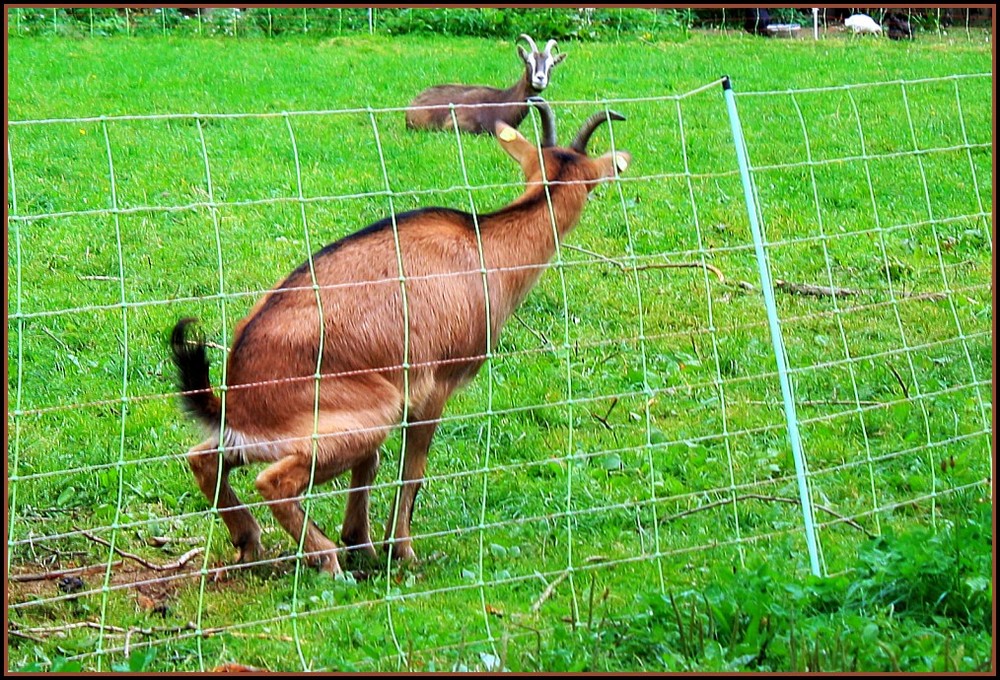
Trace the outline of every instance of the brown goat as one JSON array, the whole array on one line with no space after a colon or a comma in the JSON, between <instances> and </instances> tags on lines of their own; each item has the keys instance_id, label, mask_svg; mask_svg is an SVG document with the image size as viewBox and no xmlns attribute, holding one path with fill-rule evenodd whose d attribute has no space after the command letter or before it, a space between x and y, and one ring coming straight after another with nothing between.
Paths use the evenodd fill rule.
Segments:
<instances>
[{"instance_id":1,"label":"brown goat","mask_svg":"<svg viewBox=\"0 0 1000 680\"><path fill-rule=\"evenodd\" d=\"M410 524L414 502L424 474L428 449L449 395L473 378L498 340L502 327L544 271L560 239L576 225L593 187L627 169L632 157L625 151L589 158L584 150L592 133L604 120L624 118L613 112L593 114L569 148L555 147L554 122L547 103L538 98L543 134L541 148L501 121L495 130L500 146L521 165L527 184L522 196L497 212L476 215L440 207L420 209L382 220L321 249L260 300L236 328L220 397L212 391L204 342L187 341L185 330L194 319L180 319L172 334L173 359L178 367L183 406L207 427L208 438L190 450L187 459L204 496L215 502L244 563L261 556L260 527L231 489L227 476L234 467L253 462L271 463L256 479L256 486L281 524L302 545L311 562L332 573L340 572L335 543L303 514L301 494L351 469L352 473L341 538L347 549L375 557L369 522L369 492L378 468L380 444L405 416L403 478L384 536L395 558L411 559Z\"/></svg>"},{"instance_id":2,"label":"brown goat","mask_svg":"<svg viewBox=\"0 0 1000 680\"><path fill-rule=\"evenodd\" d=\"M525 73L518 82L504 90L486 86L470 86L453 84L434 86L423 91L412 101L406 112L406 124L409 129L453 130L456 120L460 130L476 134L493 134L497 122L503 122L512 127L518 127L528 113L527 99L540 93L547 87L552 69L566 57L565 53L551 54L557 42L551 39L540 52L530 36L523 34L519 38L526 40L532 51L527 53L521 46L517 47L520 57L525 64ZM454 119L451 112L451 104L456 105Z\"/></svg>"}]
</instances>

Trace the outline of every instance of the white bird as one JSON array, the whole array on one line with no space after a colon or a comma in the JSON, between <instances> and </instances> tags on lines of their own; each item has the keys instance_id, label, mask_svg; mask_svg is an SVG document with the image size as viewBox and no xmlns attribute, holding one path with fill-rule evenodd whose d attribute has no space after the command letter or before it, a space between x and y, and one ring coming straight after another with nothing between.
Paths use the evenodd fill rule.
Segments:
<instances>
[{"instance_id":1,"label":"white bird","mask_svg":"<svg viewBox=\"0 0 1000 680\"><path fill-rule=\"evenodd\" d=\"M851 16L844 20L845 27L850 28L855 34L862 33L881 34L883 28L868 15L858 13Z\"/></svg>"}]
</instances>

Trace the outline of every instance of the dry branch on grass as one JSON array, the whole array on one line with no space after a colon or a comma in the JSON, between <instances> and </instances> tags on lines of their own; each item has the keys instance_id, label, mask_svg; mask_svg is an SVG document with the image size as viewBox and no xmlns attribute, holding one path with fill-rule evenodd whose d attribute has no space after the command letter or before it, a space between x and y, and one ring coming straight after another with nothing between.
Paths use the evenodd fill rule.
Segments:
<instances>
[{"instance_id":1,"label":"dry branch on grass","mask_svg":"<svg viewBox=\"0 0 1000 680\"><path fill-rule=\"evenodd\" d=\"M872 291L857 289L822 286L797 283L776 279L774 285L776 290L783 292L805 296L824 297L845 297L867 295L871 295ZM923 293L910 293L897 296L901 299L935 301L942 301L947 299L947 294L940 292L925 292Z\"/></svg>"},{"instance_id":2,"label":"dry branch on grass","mask_svg":"<svg viewBox=\"0 0 1000 680\"><path fill-rule=\"evenodd\" d=\"M935 301L942 301L947 299L947 294L939 292L926 292L924 293L911 293L901 296L905 299Z\"/></svg>"},{"instance_id":3,"label":"dry branch on grass","mask_svg":"<svg viewBox=\"0 0 1000 680\"><path fill-rule=\"evenodd\" d=\"M650 263L632 266L619 260L611 258L578 246L563 244L562 247L586 254L613 265L625 272L632 270L641 271L671 268L701 268L711 273L722 283L726 282L723 272L717 267L706 262L666 262Z\"/></svg>"},{"instance_id":4,"label":"dry branch on grass","mask_svg":"<svg viewBox=\"0 0 1000 680\"><path fill-rule=\"evenodd\" d=\"M89 629L102 630L105 636L124 636L129 640L136 635L149 636L179 634L198 630L196 623L190 621L182 625L159 627L148 627L134 626L127 628L102 623L98 621L87 620L62 625L31 627L22 627L13 621L8 632L25 638L38 639L33 636L62 635L71 631L81 629ZM248 633L223 627L201 628L200 637L207 638L222 634L245 639L264 639L290 643L294 642L294 638L268 633Z\"/></svg>"},{"instance_id":5,"label":"dry branch on grass","mask_svg":"<svg viewBox=\"0 0 1000 680\"><path fill-rule=\"evenodd\" d=\"M7 581L22 583L50 580L92 572L117 567L123 565L123 560L118 560L113 562L70 568L38 573L10 574ZM201 554L205 550L200 547L191 549L173 562L162 564L151 562L141 557L114 547L113 551L120 557L134 561L148 569L159 572L176 570L182 568L195 557ZM112 547L111 543L84 530L77 530L82 535L90 540L107 547Z\"/></svg>"},{"instance_id":6,"label":"dry branch on grass","mask_svg":"<svg viewBox=\"0 0 1000 680\"><path fill-rule=\"evenodd\" d=\"M153 547L160 548L172 543L195 544L202 542L204 538L194 537L178 538L163 536L149 536L146 540L147 544Z\"/></svg>"},{"instance_id":7,"label":"dry branch on grass","mask_svg":"<svg viewBox=\"0 0 1000 680\"><path fill-rule=\"evenodd\" d=\"M839 297L856 296L861 295L863 291L853 289L833 287L819 286L808 284L800 284L777 279L775 282L775 288L780 291L800 295L806 296L829 297L834 296Z\"/></svg>"},{"instance_id":8,"label":"dry branch on grass","mask_svg":"<svg viewBox=\"0 0 1000 680\"><path fill-rule=\"evenodd\" d=\"M541 607L553 594L558 585L564 581L571 573L568 569L558 575L545 589L536 601L532 605L530 609L531 613L537 613ZM584 564L606 561L606 557L602 555L589 556L584 560ZM536 574L541 578L541 574Z\"/></svg>"},{"instance_id":9,"label":"dry branch on grass","mask_svg":"<svg viewBox=\"0 0 1000 680\"><path fill-rule=\"evenodd\" d=\"M794 403L798 406L814 407L837 406L877 406L885 404L883 402L872 400L827 399L820 399L818 400L798 400ZM749 405L771 406L777 408L783 408L784 404L776 401L754 400L740 402Z\"/></svg>"},{"instance_id":10,"label":"dry branch on grass","mask_svg":"<svg viewBox=\"0 0 1000 680\"><path fill-rule=\"evenodd\" d=\"M531 333L541 342L542 346L550 348L550 349L555 347L549 338L543 333L533 328L520 317L517 312L514 312L512 316L519 323L527 330Z\"/></svg>"},{"instance_id":11,"label":"dry branch on grass","mask_svg":"<svg viewBox=\"0 0 1000 680\"><path fill-rule=\"evenodd\" d=\"M67 576L77 575L95 571L103 570L108 568L108 563L99 564L58 570L40 573L10 574L8 577L8 581L20 583L33 582L48 580L53 580ZM120 560L111 563L112 568L119 566L124 562Z\"/></svg>"},{"instance_id":12,"label":"dry branch on grass","mask_svg":"<svg viewBox=\"0 0 1000 680\"><path fill-rule=\"evenodd\" d=\"M612 265L624 272L674 268L700 268L712 274L721 283L727 283L726 277L719 268L707 262L655 262L632 266L620 260L606 256L591 250L569 244L562 244L564 248L582 253ZM805 296L820 297L851 297L873 294L868 290L798 283L777 279L774 283L774 288L781 292ZM927 292L900 295L900 299L939 301L947 299L947 294L939 292ZM741 280L734 283L737 287L750 292L757 290L753 284Z\"/></svg>"},{"instance_id":13,"label":"dry branch on grass","mask_svg":"<svg viewBox=\"0 0 1000 680\"><path fill-rule=\"evenodd\" d=\"M533 603L530 609L532 613L538 612L541 607L552 595L559 584L569 576L570 571L562 571L556 579L549 583L538 599Z\"/></svg>"},{"instance_id":14,"label":"dry branch on grass","mask_svg":"<svg viewBox=\"0 0 1000 680\"><path fill-rule=\"evenodd\" d=\"M124 551L116 547L113 547L111 543L92 534L86 531L79 530L82 535L90 540L111 548L115 553L124 558L133 560L145 567L154 571L169 571L179 569L192 559L203 552L203 548L195 548L189 551L173 562L165 564L157 564L149 561L139 556Z\"/></svg>"},{"instance_id":15,"label":"dry branch on grass","mask_svg":"<svg viewBox=\"0 0 1000 680\"><path fill-rule=\"evenodd\" d=\"M608 423L608 419L618 403L618 398L614 397L611 402L612 403L603 417L591 412L590 415L604 426L608 431L613 431L614 427Z\"/></svg>"},{"instance_id":16,"label":"dry branch on grass","mask_svg":"<svg viewBox=\"0 0 1000 680\"><path fill-rule=\"evenodd\" d=\"M801 505L800 500L794 498L771 496L759 494L745 494L737 497L723 499L681 512L662 519L660 523L665 523L711 509L742 501L751 500L797 505ZM854 520L839 513L823 505L814 504L813 507L834 517L839 521L865 533L870 539L876 536Z\"/></svg>"},{"instance_id":17,"label":"dry branch on grass","mask_svg":"<svg viewBox=\"0 0 1000 680\"><path fill-rule=\"evenodd\" d=\"M664 263L651 263L634 267L638 271L669 268L702 268L713 274L721 283L725 283L726 279L721 270L713 265L703 262L666 262Z\"/></svg>"}]
</instances>

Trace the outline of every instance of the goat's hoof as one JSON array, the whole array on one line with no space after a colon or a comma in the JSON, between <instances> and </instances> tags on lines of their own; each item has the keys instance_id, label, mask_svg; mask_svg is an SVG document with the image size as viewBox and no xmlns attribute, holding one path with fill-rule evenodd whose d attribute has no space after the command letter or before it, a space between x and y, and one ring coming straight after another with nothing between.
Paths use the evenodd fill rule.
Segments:
<instances>
[{"instance_id":1,"label":"goat's hoof","mask_svg":"<svg viewBox=\"0 0 1000 680\"><path fill-rule=\"evenodd\" d=\"M307 558L307 563L321 571L326 573L332 576L336 576L342 572L337 556L336 552L331 551L316 555L312 555Z\"/></svg>"},{"instance_id":2,"label":"goat's hoof","mask_svg":"<svg viewBox=\"0 0 1000 680\"><path fill-rule=\"evenodd\" d=\"M355 582L367 581L372 577L372 573L366 570L355 569L349 572L352 576Z\"/></svg>"},{"instance_id":3,"label":"goat's hoof","mask_svg":"<svg viewBox=\"0 0 1000 680\"><path fill-rule=\"evenodd\" d=\"M377 553L372 545L368 544L357 545L348 547L345 559L348 565L355 567L363 567L377 564L379 560Z\"/></svg>"},{"instance_id":4,"label":"goat's hoof","mask_svg":"<svg viewBox=\"0 0 1000 680\"><path fill-rule=\"evenodd\" d=\"M343 573L338 560L334 555L325 559L319 566L320 571L328 574L331 576L335 577Z\"/></svg>"},{"instance_id":5,"label":"goat's hoof","mask_svg":"<svg viewBox=\"0 0 1000 680\"><path fill-rule=\"evenodd\" d=\"M239 564L251 564L260 560L263 555L263 549L258 537L245 540L242 544L237 545L237 555L236 562Z\"/></svg>"},{"instance_id":6,"label":"goat's hoof","mask_svg":"<svg viewBox=\"0 0 1000 680\"><path fill-rule=\"evenodd\" d=\"M348 555L353 558L361 556L373 559L377 559L377 555L371 539L369 535L361 536L349 535L341 534L341 544L347 548Z\"/></svg>"},{"instance_id":7,"label":"goat's hoof","mask_svg":"<svg viewBox=\"0 0 1000 680\"><path fill-rule=\"evenodd\" d=\"M415 562L417 559L416 555L409 543L399 544L392 547L392 559L402 562Z\"/></svg>"}]
</instances>

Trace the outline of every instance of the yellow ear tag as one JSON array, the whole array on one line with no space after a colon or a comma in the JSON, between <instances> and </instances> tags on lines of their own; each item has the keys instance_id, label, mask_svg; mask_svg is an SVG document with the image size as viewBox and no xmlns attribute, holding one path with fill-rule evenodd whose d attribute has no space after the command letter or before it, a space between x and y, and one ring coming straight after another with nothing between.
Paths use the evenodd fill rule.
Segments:
<instances>
[{"instance_id":1,"label":"yellow ear tag","mask_svg":"<svg viewBox=\"0 0 1000 680\"><path fill-rule=\"evenodd\" d=\"M628 160L624 156L620 155L616 155L616 164L619 171L625 171L628 166Z\"/></svg>"},{"instance_id":2,"label":"yellow ear tag","mask_svg":"<svg viewBox=\"0 0 1000 680\"><path fill-rule=\"evenodd\" d=\"M505 127L499 134L500 139L506 142L511 142L516 138L517 134L515 130L510 127Z\"/></svg>"}]
</instances>

